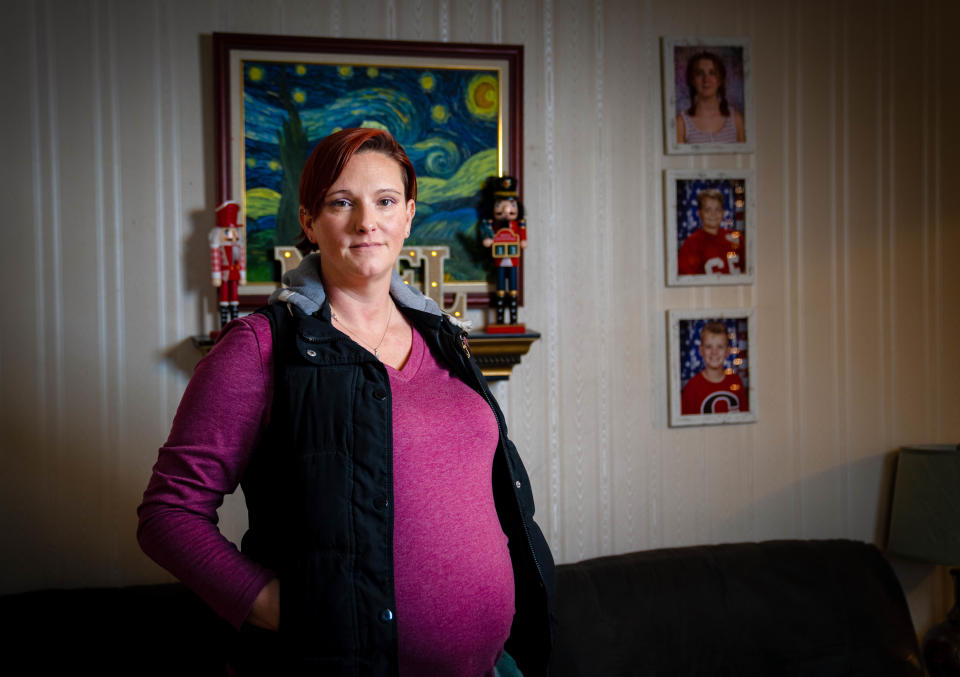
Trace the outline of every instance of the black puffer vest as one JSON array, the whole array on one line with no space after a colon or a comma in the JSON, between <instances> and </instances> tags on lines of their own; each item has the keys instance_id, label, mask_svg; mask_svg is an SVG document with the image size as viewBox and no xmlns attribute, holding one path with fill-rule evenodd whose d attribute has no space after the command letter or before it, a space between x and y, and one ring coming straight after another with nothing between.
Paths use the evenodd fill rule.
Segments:
<instances>
[{"instance_id":1,"label":"black puffer vest","mask_svg":"<svg viewBox=\"0 0 960 677\"><path fill-rule=\"evenodd\" d=\"M252 456L242 483L251 520L241 550L277 573L281 583L281 627L275 641L284 674L367 675L391 677L397 674L397 642L393 572L392 417L391 393L386 369L375 357L330 325L328 303L310 317L293 305L274 304L260 310L270 319L273 333L274 391L270 424ZM516 613L506 649L514 657L526 677L546 676L552 638L553 563L548 546L533 519L534 505L526 473L513 444L507 439L505 421L470 353L465 334L444 317L404 307L404 315L414 325L437 360L488 400L500 426L500 441L493 467L494 498L502 526L508 538L516 585Z\"/></svg>"}]
</instances>

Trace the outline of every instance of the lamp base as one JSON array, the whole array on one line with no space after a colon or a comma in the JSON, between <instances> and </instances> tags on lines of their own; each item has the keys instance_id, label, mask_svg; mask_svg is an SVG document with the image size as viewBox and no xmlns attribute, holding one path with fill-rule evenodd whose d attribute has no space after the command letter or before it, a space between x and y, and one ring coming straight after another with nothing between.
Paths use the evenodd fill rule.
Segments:
<instances>
[{"instance_id":1,"label":"lamp base","mask_svg":"<svg viewBox=\"0 0 960 677\"><path fill-rule=\"evenodd\" d=\"M960 569L956 568L950 571L954 585L955 602L945 621L931 628L924 637L922 648L922 653L926 669L931 677L960 677Z\"/></svg>"}]
</instances>

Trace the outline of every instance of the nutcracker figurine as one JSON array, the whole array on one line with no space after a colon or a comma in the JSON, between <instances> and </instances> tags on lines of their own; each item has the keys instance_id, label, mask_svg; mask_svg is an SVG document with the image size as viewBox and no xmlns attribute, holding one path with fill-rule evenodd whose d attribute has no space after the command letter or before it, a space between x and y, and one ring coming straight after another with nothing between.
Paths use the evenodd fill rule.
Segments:
<instances>
[{"instance_id":1,"label":"nutcracker figurine","mask_svg":"<svg viewBox=\"0 0 960 677\"><path fill-rule=\"evenodd\" d=\"M496 313L496 325L488 325L487 331L499 333L507 332L520 333L525 332L525 327L517 323L518 289L518 275L522 250L527 247L526 228L522 206L517 199L517 178L505 176L488 178L488 195L489 214L481 223L482 244L490 249L496 273L496 290L494 298ZM510 324L504 324L505 312L509 308Z\"/></svg>"},{"instance_id":2,"label":"nutcracker figurine","mask_svg":"<svg viewBox=\"0 0 960 677\"><path fill-rule=\"evenodd\" d=\"M238 315L238 285L246 283L245 254L238 224L239 205L232 201L226 201L216 208L217 226L211 230L209 236L211 256L212 284L219 289L219 309L221 328L231 319L236 319Z\"/></svg>"}]
</instances>

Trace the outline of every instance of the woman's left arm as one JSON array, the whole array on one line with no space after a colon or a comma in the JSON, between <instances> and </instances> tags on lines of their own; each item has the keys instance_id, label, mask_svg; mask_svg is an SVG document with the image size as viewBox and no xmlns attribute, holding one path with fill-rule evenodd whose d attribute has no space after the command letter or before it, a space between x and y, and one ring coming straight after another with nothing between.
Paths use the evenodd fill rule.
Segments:
<instances>
[{"instance_id":1,"label":"woman's left arm","mask_svg":"<svg viewBox=\"0 0 960 677\"><path fill-rule=\"evenodd\" d=\"M275 575L243 554L217 529L217 512L225 495L236 489L269 410L272 370L265 363L271 349L269 322L263 315L231 322L209 354L199 363L183 397L166 444L161 448L139 510L137 537L143 551L204 599L216 612L237 627L247 618L256 597Z\"/></svg>"}]
</instances>

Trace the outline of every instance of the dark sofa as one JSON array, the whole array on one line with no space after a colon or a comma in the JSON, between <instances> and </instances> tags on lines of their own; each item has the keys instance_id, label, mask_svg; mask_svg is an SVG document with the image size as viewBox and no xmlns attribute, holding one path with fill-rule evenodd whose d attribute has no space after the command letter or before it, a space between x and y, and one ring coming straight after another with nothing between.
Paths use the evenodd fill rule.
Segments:
<instances>
[{"instance_id":1,"label":"dark sofa","mask_svg":"<svg viewBox=\"0 0 960 677\"><path fill-rule=\"evenodd\" d=\"M889 565L872 545L848 541L783 541L766 543L705 546L639 552L564 565L557 569L559 632L552 677L636 676L767 677L920 677L917 643L903 593ZM7 665L27 664L30 674L71 674L87 667L97 675L224 675L224 656L243 639L180 584L116 588L38 591L0 597L0 635Z\"/></svg>"},{"instance_id":2,"label":"dark sofa","mask_svg":"<svg viewBox=\"0 0 960 677\"><path fill-rule=\"evenodd\" d=\"M558 567L557 580L559 634L552 677L597 676L702 677L922 677L917 639L901 587L887 561L873 545L845 540L779 541L665 549L599 558Z\"/></svg>"}]
</instances>

